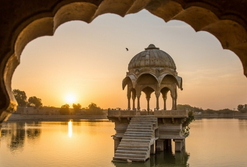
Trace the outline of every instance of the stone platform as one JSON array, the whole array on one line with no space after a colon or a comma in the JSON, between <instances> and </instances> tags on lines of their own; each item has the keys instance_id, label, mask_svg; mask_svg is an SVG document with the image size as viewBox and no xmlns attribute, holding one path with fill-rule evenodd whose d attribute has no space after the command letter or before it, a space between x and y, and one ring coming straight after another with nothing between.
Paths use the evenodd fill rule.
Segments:
<instances>
[{"instance_id":1,"label":"stone platform","mask_svg":"<svg viewBox=\"0 0 247 167\"><path fill-rule=\"evenodd\" d=\"M188 117L188 112L179 110L160 110L152 112L143 111L125 110L108 110L108 119L115 123L115 127L116 133L113 137L114 141L114 148L115 154L113 159L116 160L146 161L149 158L150 154L154 154L158 151L163 151L171 146L172 139L175 143L175 151L181 151L185 144L185 135L183 132L183 128L185 128L181 125L185 122Z\"/></svg>"}]
</instances>

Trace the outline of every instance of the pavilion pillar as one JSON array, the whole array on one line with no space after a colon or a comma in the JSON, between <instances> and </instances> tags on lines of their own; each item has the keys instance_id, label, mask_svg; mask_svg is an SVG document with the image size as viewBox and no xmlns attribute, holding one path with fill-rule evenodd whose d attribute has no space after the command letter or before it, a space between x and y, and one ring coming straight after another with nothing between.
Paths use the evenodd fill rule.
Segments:
<instances>
[{"instance_id":1,"label":"pavilion pillar","mask_svg":"<svg viewBox=\"0 0 247 167\"><path fill-rule=\"evenodd\" d=\"M156 143L157 141L156 150L159 151L164 151L165 146L164 143L165 143L164 140L157 140Z\"/></svg>"},{"instance_id":2,"label":"pavilion pillar","mask_svg":"<svg viewBox=\"0 0 247 167\"><path fill-rule=\"evenodd\" d=\"M181 152L184 146L184 142L185 144L184 139L176 139L174 140L175 144L175 151L177 152Z\"/></svg>"},{"instance_id":3,"label":"pavilion pillar","mask_svg":"<svg viewBox=\"0 0 247 167\"><path fill-rule=\"evenodd\" d=\"M130 110L130 96L128 96L128 110Z\"/></svg>"},{"instance_id":4,"label":"pavilion pillar","mask_svg":"<svg viewBox=\"0 0 247 167\"><path fill-rule=\"evenodd\" d=\"M151 145L150 150L150 154L155 154L156 152L156 148L155 141L153 145Z\"/></svg>"},{"instance_id":5,"label":"pavilion pillar","mask_svg":"<svg viewBox=\"0 0 247 167\"><path fill-rule=\"evenodd\" d=\"M132 92L132 99L133 103L132 106L133 104L132 108L133 110L137 109L135 108L135 104L136 94Z\"/></svg>"},{"instance_id":6,"label":"pavilion pillar","mask_svg":"<svg viewBox=\"0 0 247 167\"><path fill-rule=\"evenodd\" d=\"M175 98L173 98L172 109L173 110L177 110L177 99Z\"/></svg>"},{"instance_id":7,"label":"pavilion pillar","mask_svg":"<svg viewBox=\"0 0 247 167\"><path fill-rule=\"evenodd\" d=\"M177 90L175 87L173 91L171 91L172 103L172 110L177 110Z\"/></svg>"},{"instance_id":8,"label":"pavilion pillar","mask_svg":"<svg viewBox=\"0 0 247 167\"><path fill-rule=\"evenodd\" d=\"M150 101L150 95L148 95L146 96L147 104L147 109L149 115L150 107L150 103L149 105Z\"/></svg>"},{"instance_id":9,"label":"pavilion pillar","mask_svg":"<svg viewBox=\"0 0 247 167\"><path fill-rule=\"evenodd\" d=\"M155 96L156 94L156 109L159 110L159 99L160 93L156 93Z\"/></svg>"},{"instance_id":10,"label":"pavilion pillar","mask_svg":"<svg viewBox=\"0 0 247 167\"><path fill-rule=\"evenodd\" d=\"M115 153L120 143L121 139L121 138L113 136L115 137L113 137L114 141L114 151Z\"/></svg>"},{"instance_id":11,"label":"pavilion pillar","mask_svg":"<svg viewBox=\"0 0 247 167\"><path fill-rule=\"evenodd\" d=\"M137 98L137 110L140 111L140 95L138 95Z\"/></svg>"},{"instance_id":12,"label":"pavilion pillar","mask_svg":"<svg viewBox=\"0 0 247 167\"><path fill-rule=\"evenodd\" d=\"M128 103L128 110L132 109L130 107L130 105L131 93L128 89L127 95Z\"/></svg>"},{"instance_id":13,"label":"pavilion pillar","mask_svg":"<svg viewBox=\"0 0 247 167\"><path fill-rule=\"evenodd\" d=\"M162 109L167 110L166 101L167 100L167 96L165 95L163 95L164 107L164 108Z\"/></svg>"}]
</instances>

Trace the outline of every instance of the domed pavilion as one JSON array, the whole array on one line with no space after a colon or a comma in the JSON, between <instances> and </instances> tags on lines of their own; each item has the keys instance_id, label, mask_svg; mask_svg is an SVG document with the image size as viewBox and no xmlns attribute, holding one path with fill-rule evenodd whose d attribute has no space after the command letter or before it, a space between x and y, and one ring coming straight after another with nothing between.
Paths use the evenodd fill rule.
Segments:
<instances>
[{"instance_id":1,"label":"domed pavilion","mask_svg":"<svg viewBox=\"0 0 247 167\"><path fill-rule=\"evenodd\" d=\"M162 95L163 101L163 105L161 109L166 110L167 109L166 104L167 94L170 90L172 101L172 110L177 110L177 87L182 90L182 78L178 76L178 75L174 61L170 55L156 47L151 43L145 50L139 53L132 58L128 66L128 71L126 76L123 80L122 84L123 90L127 86L128 110L131 110L131 97L132 99L132 110L136 110L136 97L137 99L137 110L140 111L140 102L141 92L145 92L147 103L147 111L150 111L149 103L150 103L151 94L154 92L156 99L156 106L155 111L160 109L159 101L160 95Z\"/></svg>"},{"instance_id":2,"label":"domed pavilion","mask_svg":"<svg viewBox=\"0 0 247 167\"><path fill-rule=\"evenodd\" d=\"M114 155L113 160L136 161L145 161L150 158L150 154L166 150L171 150L173 140L175 143L175 151L182 152L185 148L185 139L189 134L186 121L189 120L188 111L182 110L177 110L177 87L182 90L182 78L178 76L175 63L170 55L151 44L146 49L139 53L132 58L128 66L128 72L122 83L122 88L127 87L128 110L114 109L108 109L108 119L115 123L115 128L116 133L112 136L114 141ZM140 99L142 91L145 94L147 102L147 111L140 112ZM156 98L156 104L154 112L150 112L149 101L153 92ZM166 104L167 94L170 90L172 101L172 110L167 110ZM159 99L162 94L163 104L161 110L159 104Z\"/></svg>"}]
</instances>

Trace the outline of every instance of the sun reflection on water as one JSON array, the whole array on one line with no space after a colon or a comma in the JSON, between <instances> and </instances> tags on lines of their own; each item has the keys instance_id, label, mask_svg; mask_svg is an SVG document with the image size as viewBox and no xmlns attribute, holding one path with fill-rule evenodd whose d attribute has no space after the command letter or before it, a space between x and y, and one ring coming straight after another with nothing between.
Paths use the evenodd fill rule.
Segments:
<instances>
[{"instance_id":1,"label":"sun reflection on water","mask_svg":"<svg viewBox=\"0 0 247 167\"><path fill-rule=\"evenodd\" d=\"M71 139L73 131L72 130L72 122L70 120L68 123L68 135Z\"/></svg>"}]
</instances>

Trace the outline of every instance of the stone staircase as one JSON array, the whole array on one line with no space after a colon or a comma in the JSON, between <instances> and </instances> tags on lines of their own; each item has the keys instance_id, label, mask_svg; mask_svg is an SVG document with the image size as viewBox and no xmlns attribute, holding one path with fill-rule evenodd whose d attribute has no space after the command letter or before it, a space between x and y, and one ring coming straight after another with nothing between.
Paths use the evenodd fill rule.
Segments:
<instances>
[{"instance_id":1,"label":"stone staircase","mask_svg":"<svg viewBox=\"0 0 247 167\"><path fill-rule=\"evenodd\" d=\"M158 127L157 119L155 116L149 115L138 115L134 117L133 117L130 122L124 135L115 153L113 160L117 160L138 161L145 161L150 157L150 153L151 145L153 145L156 139L155 136L155 131Z\"/></svg>"}]
</instances>

